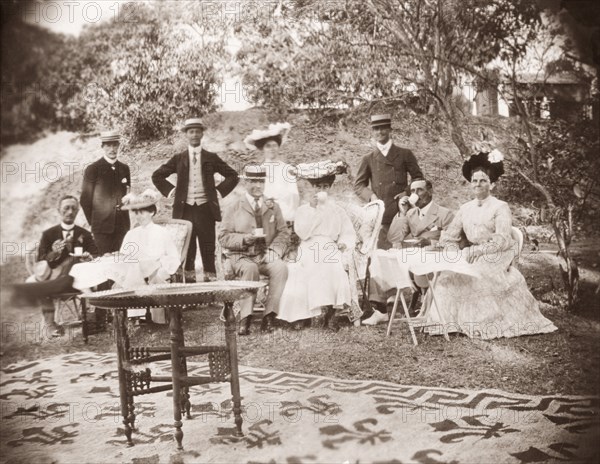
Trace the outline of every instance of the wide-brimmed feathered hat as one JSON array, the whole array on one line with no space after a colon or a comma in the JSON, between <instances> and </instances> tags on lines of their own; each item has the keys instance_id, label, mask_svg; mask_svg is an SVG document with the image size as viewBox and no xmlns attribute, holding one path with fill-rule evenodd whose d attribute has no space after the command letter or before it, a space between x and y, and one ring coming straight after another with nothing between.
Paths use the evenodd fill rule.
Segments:
<instances>
[{"instance_id":1,"label":"wide-brimmed feathered hat","mask_svg":"<svg viewBox=\"0 0 600 464\"><path fill-rule=\"evenodd\" d=\"M133 210L142 209L157 204L160 198L160 194L154 190L148 189L140 194L130 193L124 196L122 200L121 210Z\"/></svg>"},{"instance_id":2,"label":"wide-brimmed feathered hat","mask_svg":"<svg viewBox=\"0 0 600 464\"><path fill-rule=\"evenodd\" d=\"M490 182L496 182L500 176L504 174L503 160L504 158L503 154L498 149L494 149L488 152L482 151L472 155L463 163L462 170L463 175L470 183L473 171L477 168L483 168L489 172Z\"/></svg>"},{"instance_id":3,"label":"wide-brimmed feathered hat","mask_svg":"<svg viewBox=\"0 0 600 464\"><path fill-rule=\"evenodd\" d=\"M284 122L286 123L280 123L270 124L268 128L264 130L259 130L257 129L253 130L251 134L247 136L244 140L245 145L250 149L262 148L267 141L274 140L281 146L286 140L291 127L290 123Z\"/></svg>"},{"instance_id":4,"label":"wide-brimmed feathered hat","mask_svg":"<svg viewBox=\"0 0 600 464\"><path fill-rule=\"evenodd\" d=\"M308 180L311 184L334 183L336 175L348 173L349 167L345 161L339 161L323 160L323 161L308 163L302 163L296 166L297 171L296 175L299 178Z\"/></svg>"}]
</instances>

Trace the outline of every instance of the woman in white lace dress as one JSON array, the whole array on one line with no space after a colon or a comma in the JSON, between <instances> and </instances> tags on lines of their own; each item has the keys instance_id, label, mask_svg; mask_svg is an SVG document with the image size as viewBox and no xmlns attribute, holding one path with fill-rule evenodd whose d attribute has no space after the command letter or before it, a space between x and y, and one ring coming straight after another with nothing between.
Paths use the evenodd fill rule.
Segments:
<instances>
[{"instance_id":1,"label":"woman in white lace dress","mask_svg":"<svg viewBox=\"0 0 600 464\"><path fill-rule=\"evenodd\" d=\"M512 218L508 204L492 196L491 192L497 179L503 174L502 154L494 149L491 153L481 153L472 156L463 164L463 175L471 184L475 198L461 206L449 228L442 234L440 244L449 248L457 248L463 234L471 245L460 250L479 272L479 278L443 271L438 278L435 288L436 300L448 332L461 332L472 338L490 339L553 332L558 328L540 313L538 302L529 291L524 276L511 263L518 252L517 245L511 237ZM428 323L440 323L436 311L428 310ZM429 310L432 302L429 291L423 305ZM441 333L441 326L433 326L426 330L431 333Z\"/></svg>"},{"instance_id":2,"label":"woman in white lace dress","mask_svg":"<svg viewBox=\"0 0 600 464\"><path fill-rule=\"evenodd\" d=\"M327 194L335 179L335 173L328 172L320 173L315 169L308 180L312 186L307 192L308 202L299 207L296 213L295 230L301 241L298 251L297 262L288 264L288 279L281 300L278 318L290 322L306 320L321 314L322 308L325 309L324 327L336 329L332 320L337 308L343 308L351 305L352 297L349 278L345 268L346 254L351 254L356 242L356 233L347 213Z\"/></svg>"}]
</instances>

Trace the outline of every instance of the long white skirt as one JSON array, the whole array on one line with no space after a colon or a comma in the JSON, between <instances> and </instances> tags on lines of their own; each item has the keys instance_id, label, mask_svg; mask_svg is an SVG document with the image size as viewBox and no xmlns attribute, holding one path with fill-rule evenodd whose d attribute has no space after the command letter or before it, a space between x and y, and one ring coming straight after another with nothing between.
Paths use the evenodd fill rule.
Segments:
<instances>
[{"instance_id":1,"label":"long white skirt","mask_svg":"<svg viewBox=\"0 0 600 464\"><path fill-rule=\"evenodd\" d=\"M329 237L319 236L303 242L299 245L297 262L288 264L288 277L280 303L278 318L290 322L318 316L321 312L321 307L329 305L340 308L351 304L351 294L349 277L344 268L341 252L337 248L337 244Z\"/></svg>"}]
</instances>

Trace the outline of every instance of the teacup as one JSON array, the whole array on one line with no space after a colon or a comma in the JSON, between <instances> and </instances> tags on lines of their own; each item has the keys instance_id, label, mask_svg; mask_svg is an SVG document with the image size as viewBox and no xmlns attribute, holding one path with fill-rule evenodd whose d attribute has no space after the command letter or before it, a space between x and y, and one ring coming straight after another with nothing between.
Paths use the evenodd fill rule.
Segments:
<instances>
[{"instance_id":1,"label":"teacup","mask_svg":"<svg viewBox=\"0 0 600 464\"><path fill-rule=\"evenodd\" d=\"M264 234L264 229L262 228L256 228L254 231L254 235L257 236L263 236Z\"/></svg>"},{"instance_id":2,"label":"teacup","mask_svg":"<svg viewBox=\"0 0 600 464\"><path fill-rule=\"evenodd\" d=\"M82 256L83 254L83 247L74 247L74 255L77 256Z\"/></svg>"},{"instance_id":3,"label":"teacup","mask_svg":"<svg viewBox=\"0 0 600 464\"><path fill-rule=\"evenodd\" d=\"M411 205L415 206L418 200L419 200L419 196L415 193L412 193L409 197L409 201Z\"/></svg>"}]
</instances>

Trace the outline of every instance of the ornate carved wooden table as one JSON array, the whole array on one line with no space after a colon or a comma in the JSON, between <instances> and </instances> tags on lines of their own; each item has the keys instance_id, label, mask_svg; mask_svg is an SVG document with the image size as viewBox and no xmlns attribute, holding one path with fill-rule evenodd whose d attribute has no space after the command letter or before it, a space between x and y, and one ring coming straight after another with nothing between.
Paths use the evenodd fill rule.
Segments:
<instances>
[{"instance_id":1,"label":"ornate carved wooden table","mask_svg":"<svg viewBox=\"0 0 600 464\"><path fill-rule=\"evenodd\" d=\"M117 289L80 295L92 306L113 310L117 349L119 386L121 409L128 445L133 447L132 434L135 424L134 396L173 390L175 437L179 451L183 449L182 413L190 420L189 387L214 382L230 382L231 388L236 434L242 437L241 400L238 369L236 327L232 304L236 301L256 293L265 283L244 281L222 281L201 283L152 285L131 290ZM224 303L225 331L226 345L185 347L181 315L182 310L220 303ZM127 327L127 309L162 307L167 310L170 318L170 347L131 347ZM187 376L186 357L208 354L209 376ZM133 371L134 366L151 362L171 359L172 376L153 376L149 367L139 372ZM151 382L168 383L164 385L151 386Z\"/></svg>"}]
</instances>

